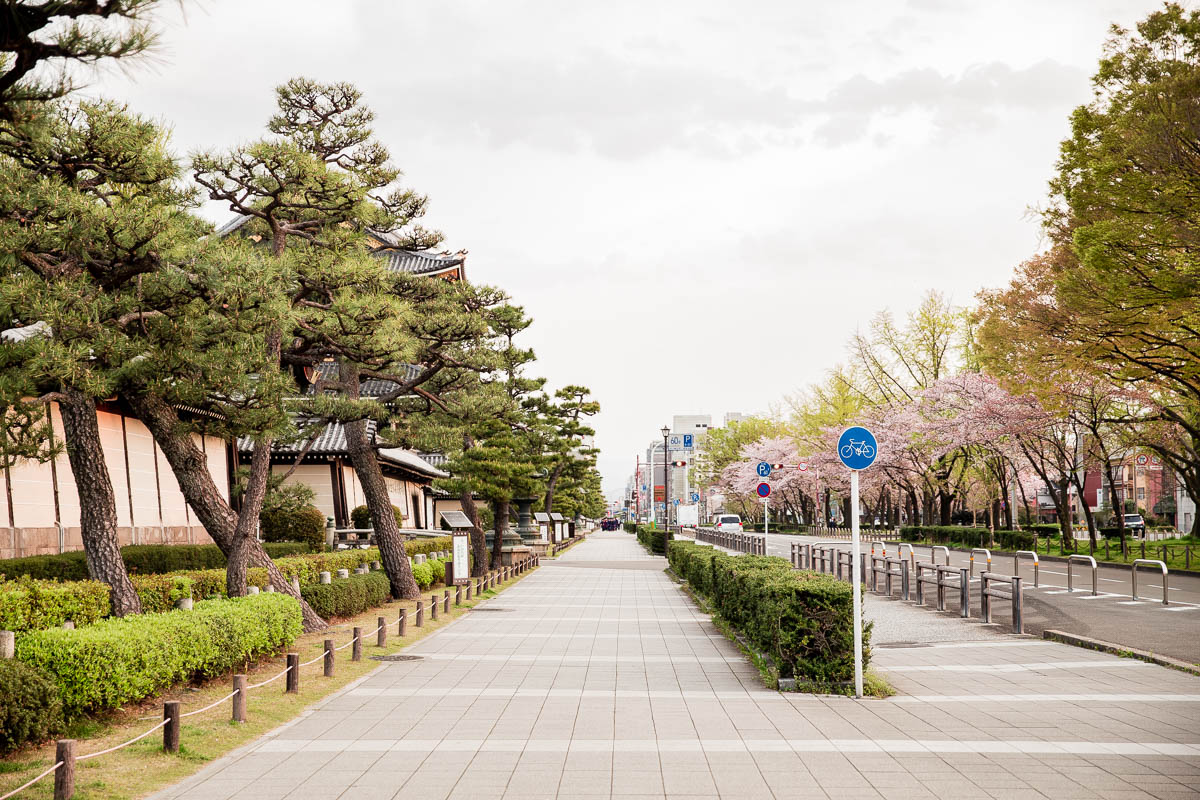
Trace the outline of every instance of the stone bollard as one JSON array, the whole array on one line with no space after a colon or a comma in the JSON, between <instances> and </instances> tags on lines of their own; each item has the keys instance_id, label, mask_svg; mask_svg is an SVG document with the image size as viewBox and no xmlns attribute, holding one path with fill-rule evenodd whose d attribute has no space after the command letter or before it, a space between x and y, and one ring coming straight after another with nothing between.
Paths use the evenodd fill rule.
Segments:
<instances>
[{"instance_id":1,"label":"stone bollard","mask_svg":"<svg viewBox=\"0 0 1200 800\"><path fill-rule=\"evenodd\" d=\"M323 571L319 573L319 579L321 584L330 584L332 581L332 577L330 571Z\"/></svg>"},{"instance_id":2,"label":"stone bollard","mask_svg":"<svg viewBox=\"0 0 1200 800\"><path fill-rule=\"evenodd\" d=\"M294 592L298 595L301 593L301 589L298 577L293 577L290 582L290 584Z\"/></svg>"},{"instance_id":3,"label":"stone bollard","mask_svg":"<svg viewBox=\"0 0 1200 800\"><path fill-rule=\"evenodd\" d=\"M430 614L431 620L438 620L439 601L436 593L431 595L430 608Z\"/></svg>"},{"instance_id":4,"label":"stone bollard","mask_svg":"<svg viewBox=\"0 0 1200 800\"><path fill-rule=\"evenodd\" d=\"M415 627L423 627L424 608L423 601L418 600L416 604L415 621Z\"/></svg>"},{"instance_id":5,"label":"stone bollard","mask_svg":"<svg viewBox=\"0 0 1200 800\"><path fill-rule=\"evenodd\" d=\"M299 672L300 670L299 653L287 653L286 658L286 663L289 670L285 678L286 684L285 693L291 694L295 694L299 692Z\"/></svg>"},{"instance_id":6,"label":"stone bollard","mask_svg":"<svg viewBox=\"0 0 1200 800\"><path fill-rule=\"evenodd\" d=\"M381 562L376 560L371 563L371 570L378 571L382 569L382 565Z\"/></svg>"},{"instance_id":7,"label":"stone bollard","mask_svg":"<svg viewBox=\"0 0 1200 800\"><path fill-rule=\"evenodd\" d=\"M348 569L337 569L337 578L348 578L350 573Z\"/></svg>"},{"instance_id":8,"label":"stone bollard","mask_svg":"<svg viewBox=\"0 0 1200 800\"><path fill-rule=\"evenodd\" d=\"M423 554L418 554L415 556L416 564L421 564L426 563L426 556Z\"/></svg>"},{"instance_id":9,"label":"stone bollard","mask_svg":"<svg viewBox=\"0 0 1200 800\"><path fill-rule=\"evenodd\" d=\"M63 739L56 742L55 761L63 764L55 771L54 778L54 800L69 800L74 795L76 756L75 751L76 739Z\"/></svg>"},{"instance_id":10,"label":"stone bollard","mask_svg":"<svg viewBox=\"0 0 1200 800\"><path fill-rule=\"evenodd\" d=\"M353 637L352 652L352 656L351 661L362 661L362 628L356 625L352 630Z\"/></svg>"},{"instance_id":11,"label":"stone bollard","mask_svg":"<svg viewBox=\"0 0 1200 800\"><path fill-rule=\"evenodd\" d=\"M334 677L335 659L334 643L332 639L324 639L324 659L323 664L325 677Z\"/></svg>"},{"instance_id":12,"label":"stone bollard","mask_svg":"<svg viewBox=\"0 0 1200 800\"><path fill-rule=\"evenodd\" d=\"M397 632L398 636L402 637L406 635L407 619L407 609L401 609L397 625L398 625Z\"/></svg>"},{"instance_id":13,"label":"stone bollard","mask_svg":"<svg viewBox=\"0 0 1200 800\"><path fill-rule=\"evenodd\" d=\"M67 620L62 623L62 628L68 630L75 630L75 624L73 620Z\"/></svg>"},{"instance_id":14,"label":"stone bollard","mask_svg":"<svg viewBox=\"0 0 1200 800\"><path fill-rule=\"evenodd\" d=\"M10 659L15 657L15 633L12 631L5 630L0 632L0 659Z\"/></svg>"},{"instance_id":15,"label":"stone bollard","mask_svg":"<svg viewBox=\"0 0 1200 800\"><path fill-rule=\"evenodd\" d=\"M175 608L181 610L193 610L193 598L188 597L178 599L175 603Z\"/></svg>"},{"instance_id":16,"label":"stone bollard","mask_svg":"<svg viewBox=\"0 0 1200 800\"><path fill-rule=\"evenodd\" d=\"M268 593L275 593L276 590L274 586L275 585L269 584L265 587L265 591Z\"/></svg>"},{"instance_id":17,"label":"stone bollard","mask_svg":"<svg viewBox=\"0 0 1200 800\"><path fill-rule=\"evenodd\" d=\"M256 595L260 593L260 587L252 585L247 587L247 595Z\"/></svg>"},{"instance_id":18,"label":"stone bollard","mask_svg":"<svg viewBox=\"0 0 1200 800\"><path fill-rule=\"evenodd\" d=\"M377 617L377 638L376 647L385 647L387 642L387 622L385 617Z\"/></svg>"},{"instance_id":19,"label":"stone bollard","mask_svg":"<svg viewBox=\"0 0 1200 800\"><path fill-rule=\"evenodd\" d=\"M355 574L365 574L369 572L369 568L365 565L361 565L356 567L354 571Z\"/></svg>"},{"instance_id":20,"label":"stone bollard","mask_svg":"<svg viewBox=\"0 0 1200 800\"><path fill-rule=\"evenodd\" d=\"M232 721L242 723L246 722L247 680L245 674L235 674L233 677L233 689L236 693L232 697Z\"/></svg>"}]
</instances>

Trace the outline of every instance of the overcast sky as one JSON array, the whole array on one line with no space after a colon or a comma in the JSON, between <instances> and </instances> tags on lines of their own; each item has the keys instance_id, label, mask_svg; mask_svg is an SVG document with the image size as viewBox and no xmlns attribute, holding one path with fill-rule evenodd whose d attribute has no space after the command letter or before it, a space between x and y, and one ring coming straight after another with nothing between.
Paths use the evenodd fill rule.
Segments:
<instances>
[{"instance_id":1,"label":"overcast sky","mask_svg":"<svg viewBox=\"0 0 1200 800\"><path fill-rule=\"evenodd\" d=\"M527 337L552 385L589 384L604 409L595 424L606 493L614 496L632 471L635 454L674 413L763 412L783 396L817 380L843 356L845 340L883 307L904 315L930 287L965 305L982 286L997 285L1042 242L1027 209L1040 203L1072 108L1090 99L1090 77L1111 22L1131 25L1160 4L1146 0L892 0L881 2L560 2L339 2L210 0L165 7L162 48L153 61L101 74L92 87L170 125L179 151L227 147L260 136L272 108L271 88L295 75L356 82L378 114L377 129L412 186L431 197L428 225L444 230L448 248L469 250L469 278L505 288L536 320Z\"/></svg>"}]
</instances>

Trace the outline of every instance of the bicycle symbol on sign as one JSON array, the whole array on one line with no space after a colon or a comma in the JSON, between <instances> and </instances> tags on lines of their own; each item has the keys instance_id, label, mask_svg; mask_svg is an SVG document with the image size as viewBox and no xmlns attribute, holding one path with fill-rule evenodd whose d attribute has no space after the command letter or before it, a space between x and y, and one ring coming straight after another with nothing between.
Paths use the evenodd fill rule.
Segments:
<instances>
[{"instance_id":1,"label":"bicycle symbol on sign","mask_svg":"<svg viewBox=\"0 0 1200 800\"><path fill-rule=\"evenodd\" d=\"M851 439L848 443L842 446L840 453L843 458L848 458L854 455L866 458L871 458L874 454L874 447L865 441L858 441Z\"/></svg>"}]
</instances>

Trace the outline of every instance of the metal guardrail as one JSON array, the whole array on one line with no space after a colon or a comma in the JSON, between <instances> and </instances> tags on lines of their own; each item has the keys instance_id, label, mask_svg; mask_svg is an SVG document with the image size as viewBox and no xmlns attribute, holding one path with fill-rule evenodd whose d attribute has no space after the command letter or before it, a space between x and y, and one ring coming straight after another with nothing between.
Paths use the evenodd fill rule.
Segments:
<instances>
[{"instance_id":1,"label":"metal guardrail","mask_svg":"<svg viewBox=\"0 0 1200 800\"><path fill-rule=\"evenodd\" d=\"M1135 601L1139 599L1137 587L1137 568L1139 564L1156 565L1160 567L1162 573L1163 605L1169 605L1168 590L1168 569L1166 565L1163 561L1148 559L1136 559L1131 563L1132 585L1132 596Z\"/></svg>"},{"instance_id":2,"label":"metal guardrail","mask_svg":"<svg viewBox=\"0 0 1200 800\"><path fill-rule=\"evenodd\" d=\"M986 564L985 571L991 571L992 563L990 549L980 547L978 548L972 548L970 552L969 568L970 570L970 577L974 578L975 553L983 553L986 557ZM949 560L947 553L947 561Z\"/></svg>"},{"instance_id":3,"label":"metal guardrail","mask_svg":"<svg viewBox=\"0 0 1200 800\"><path fill-rule=\"evenodd\" d=\"M970 578L968 568L931 563L918 562L916 566L916 605L924 605L924 584L933 583L937 589L937 610L945 611L945 589L958 587L960 596L959 613L962 618L968 618L970 609ZM957 584L950 579L945 576L953 576L957 578ZM934 577L925 577L927 572L934 572Z\"/></svg>"},{"instance_id":4,"label":"metal guardrail","mask_svg":"<svg viewBox=\"0 0 1200 800\"><path fill-rule=\"evenodd\" d=\"M1067 557L1067 592L1073 592L1073 564L1075 561L1086 562L1090 564L1092 572L1092 596L1098 595L1098 571L1096 559L1090 555L1074 554Z\"/></svg>"},{"instance_id":5,"label":"metal guardrail","mask_svg":"<svg viewBox=\"0 0 1200 800\"><path fill-rule=\"evenodd\" d=\"M1039 556L1035 551L1019 550L1014 553L1013 560L1013 573L1014 577L1019 577L1019 561L1022 556L1030 557L1033 564L1033 576L1035 589L1040 586L1039 579Z\"/></svg>"},{"instance_id":6,"label":"metal guardrail","mask_svg":"<svg viewBox=\"0 0 1200 800\"><path fill-rule=\"evenodd\" d=\"M991 598L1007 599L1011 601L1013 633L1023 634L1022 601L1022 583L1020 578L1016 576L1008 576L985 571L981 573L981 606L982 622L991 623ZM1008 584L1008 590L998 589L992 585L998 583Z\"/></svg>"},{"instance_id":7,"label":"metal guardrail","mask_svg":"<svg viewBox=\"0 0 1200 800\"><path fill-rule=\"evenodd\" d=\"M731 531L723 531L711 528L698 528L695 529L695 539L746 554L766 555L766 535Z\"/></svg>"},{"instance_id":8,"label":"metal guardrail","mask_svg":"<svg viewBox=\"0 0 1200 800\"><path fill-rule=\"evenodd\" d=\"M910 597L910 579L909 562L901 558L891 558L880 555L869 555L870 565L870 575L871 591L878 592L878 578L881 574L884 578L884 592L888 597L892 596L894 589L894 578L900 578L901 598L907 601Z\"/></svg>"}]
</instances>

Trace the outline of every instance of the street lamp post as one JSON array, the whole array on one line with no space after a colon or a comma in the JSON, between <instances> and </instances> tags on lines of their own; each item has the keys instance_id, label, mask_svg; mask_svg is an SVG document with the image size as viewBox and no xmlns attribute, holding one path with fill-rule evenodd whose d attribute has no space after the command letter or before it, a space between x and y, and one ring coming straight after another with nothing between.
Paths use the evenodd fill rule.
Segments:
<instances>
[{"instance_id":1,"label":"street lamp post","mask_svg":"<svg viewBox=\"0 0 1200 800\"><path fill-rule=\"evenodd\" d=\"M663 437L664 449L664 456L663 460L664 466L664 527L669 529L671 516L670 493L670 481L669 477L670 463L668 443L668 439L670 432L670 428L664 425L661 429L661 433Z\"/></svg>"}]
</instances>

